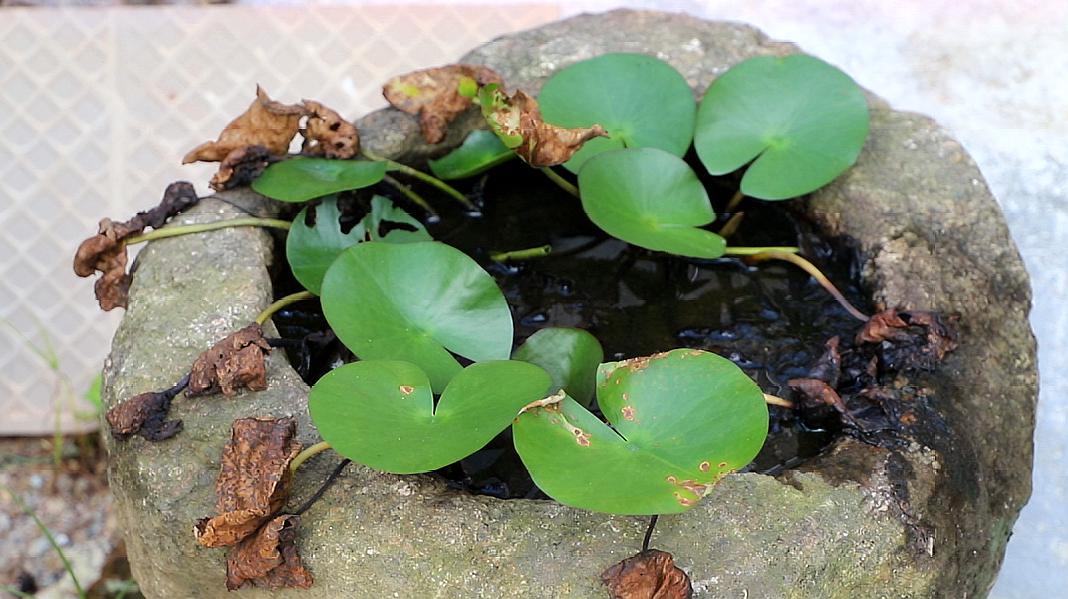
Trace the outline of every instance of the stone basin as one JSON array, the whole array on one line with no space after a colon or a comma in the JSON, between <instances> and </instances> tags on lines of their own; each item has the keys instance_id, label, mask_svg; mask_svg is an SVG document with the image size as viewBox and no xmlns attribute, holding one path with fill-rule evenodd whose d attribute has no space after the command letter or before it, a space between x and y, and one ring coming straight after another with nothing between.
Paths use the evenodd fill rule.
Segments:
<instances>
[{"instance_id":1,"label":"stone basin","mask_svg":"<svg viewBox=\"0 0 1068 599\"><path fill-rule=\"evenodd\" d=\"M1029 495L1036 394L1035 343L1027 320L1031 287L997 204L974 163L959 143L928 117L897 111L870 93L871 134L856 166L806 202L792 205L831 236L845 237L861 254L864 281L877 305L960 313L960 346L935 372L909 382L920 391L913 412L919 416L894 445L876 446L846 438L806 465L775 477L751 473L729 476L699 505L685 514L661 518L654 542L691 575L696 597L985 597L998 570L1013 523ZM590 513L548 501L502 500L454 491L430 476L394 476L353 465L303 517L297 544L316 581L311 591L240 590L243 597L457 597L605 597L598 573L639 549L647 519ZM224 551L198 547L191 532L194 520L213 513L215 475L234 418L295 415L302 443L319 440L305 409L308 390L280 351L268 363L269 390L258 393L176 400L172 414L186 425L181 435L162 443L108 440L110 476L134 574L147 598L226 597ZM272 300L273 236L261 229L236 228L151 242L138 256L129 305L105 368L104 400L109 406L139 392L165 388L182 376L198 353L249 321ZM535 94L551 72L606 51L643 52L670 62L700 94L717 75L749 56L800 52L748 26L656 12L619 11L577 17L495 40L471 52L462 61L490 65L511 85ZM368 148L415 164L460 142L478 117L460 119L442 146L423 146L414 119L388 108L358 122ZM248 190L235 190L203 202L176 221L203 222L252 213L273 215L278 206ZM295 478L293 506L317 489L338 460L329 451L311 460Z\"/></svg>"}]
</instances>

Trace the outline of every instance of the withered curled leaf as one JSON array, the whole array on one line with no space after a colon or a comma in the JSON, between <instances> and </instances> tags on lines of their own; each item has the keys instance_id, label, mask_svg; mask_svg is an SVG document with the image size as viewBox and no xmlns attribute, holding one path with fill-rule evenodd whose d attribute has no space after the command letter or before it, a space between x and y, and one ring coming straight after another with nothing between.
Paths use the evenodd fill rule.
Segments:
<instances>
[{"instance_id":1,"label":"withered curled leaf","mask_svg":"<svg viewBox=\"0 0 1068 599\"><path fill-rule=\"evenodd\" d=\"M835 389L822 380L814 378L794 378L787 381L788 386L801 393L803 405L810 408L825 405L832 407L845 416L849 414L847 407Z\"/></svg>"},{"instance_id":2,"label":"withered curled leaf","mask_svg":"<svg viewBox=\"0 0 1068 599\"><path fill-rule=\"evenodd\" d=\"M544 122L536 99L520 90L508 98L499 89L487 88L490 93L482 94L482 98L493 98L492 102L482 99L483 112L495 132L525 161L535 167L547 167L565 163L589 140L598 137L607 137L609 133L600 125L595 123L592 127L569 129Z\"/></svg>"},{"instance_id":3,"label":"withered curled leaf","mask_svg":"<svg viewBox=\"0 0 1068 599\"><path fill-rule=\"evenodd\" d=\"M219 168L210 181L209 186L217 191L221 191L248 184L260 175L271 162L271 153L262 145L251 145L236 149L228 154L221 162Z\"/></svg>"},{"instance_id":4,"label":"withered curled leaf","mask_svg":"<svg viewBox=\"0 0 1068 599\"><path fill-rule=\"evenodd\" d=\"M300 119L306 113L303 105L288 105L272 100L262 88L257 85L256 98L245 112L233 120L225 127L216 141L205 142L187 153L182 160L183 164L199 161L212 162L221 162L232 152L248 146L256 145L263 146L273 155L282 155L287 153L290 143L298 132Z\"/></svg>"},{"instance_id":5,"label":"withered curled leaf","mask_svg":"<svg viewBox=\"0 0 1068 599\"><path fill-rule=\"evenodd\" d=\"M315 101L305 99L303 103L308 115L304 130L301 132L304 138L302 146L302 152L313 155L319 155L334 159L347 159L355 157L359 151L359 136L357 128L350 122L344 119L335 111Z\"/></svg>"},{"instance_id":6,"label":"withered curled leaf","mask_svg":"<svg viewBox=\"0 0 1068 599\"><path fill-rule=\"evenodd\" d=\"M101 309L108 311L118 307L126 307L132 277L126 271L128 257L124 240L143 231L147 227L159 228L171 217L185 210L199 201L192 184L181 181L170 184L165 191L163 198L157 206L147 211L138 213L126 222L118 222L105 218L99 222L98 233L81 242L74 257L73 268L76 275L85 278L98 271L103 275L94 283L94 291Z\"/></svg>"},{"instance_id":7,"label":"withered curled leaf","mask_svg":"<svg viewBox=\"0 0 1068 599\"><path fill-rule=\"evenodd\" d=\"M266 522L255 534L244 539L228 552L226 584L228 590L233 591L249 585L273 590L286 587L309 588L314 581L309 571L304 568L295 543L296 529L301 517L294 515L281 515Z\"/></svg>"},{"instance_id":8,"label":"withered curled leaf","mask_svg":"<svg viewBox=\"0 0 1068 599\"><path fill-rule=\"evenodd\" d=\"M295 440L295 420L290 417L274 419L244 418L233 422L231 438L223 452L221 467L216 483L216 517L202 519L196 523L195 532L198 542L205 547L231 546L248 537L281 508L288 496L290 479L289 463L301 450L301 444Z\"/></svg>"},{"instance_id":9,"label":"withered curled leaf","mask_svg":"<svg viewBox=\"0 0 1068 599\"><path fill-rule=\"evenodd\" d=\"M825 344L825 350L814 367L810 369L808 376L825 382L832 387L837 387L841 373L841 355L839 350L840 340L838 336L832 336Z\"/></svg>"},{"instance_id":10,"label":"withered curled leaf","mask_svg":"<svg viewBox=\"0 0 1068 599\"><path fill-rule=\"evenodd\" d=\"M191 369L188 395L193 396L211 394L221 392L227 396L233 396L239 389L246 388L252 391L261 391L267 388L265 356L270 352L270 346L264 338L260 324L253 323L229 335L198 356Z\"/></svg>"},{"instance_id":11,"label":"withered curled leaf","mask_svg":"<svg viewBox=\"0 0 1068 599\"><path fill-rule=\"evenodd\" d=\"M501 82L500 76L489 68L477 65L455 64L416 71L389 80L383 87L383 95L391 105L404 112L418 116L423 137L430 144L440 143L445 137L448 124L473 104L472 99L461 94L459 90L462 81L473 80L478 85Z\"/></svg>"},{"instance_id":12,"label":"withered curled leaf","mask_svg":"<svg viewBox=\"0 0 1068 599\"><path fill-rule=\"evenodd\" d=\"M934 312L917 310L903 311L888 309L872 316L855 338L858 343L877 343L882 344L879 350L883 363L890 368L931 370L950 352L957 348L957 335L952 325L958 319L956 315L944 318Z\"/></svg>"},{"instance_id":13,"label":"withered curled leaf","mask_svg":"<svg viewBox=\"0 0 1068 599\"><path fill-rule=\"evenodd\" d=\"M887 339L899 339L909 337L906 329L908 325L898 314L897 310L891 308L874 314L856 335L856 343L877 343Z\"/></svg>"},{"instance_id":14,"label":"withered curled leaf","mask_svg":"<svg viewBox=\"0 0 1068 599\"><path fill-rule=\"evenodd\" d=\"M167 420L173 398L184 389L189 380L185 378L173 387L162 391L142 393L127 399L109 409L105 416L114 439L124 440L133 435L139 435L149 441L161 441L172 437L182 430L182 422L178 420Z\"/></svg>"},{"instance_id":15,"label":"withered curled leaf","mask_svg":"<svg viewBox=\"0 0 1068 599\"><path fill-rule=\"evenodd\" d=\"M676 566L670 553L654 549L648 549L622 561L605 570L600 577L606 586L612 599L690 599L693 594L691 582L686 573Z\"/></svg>"}]
</instances>

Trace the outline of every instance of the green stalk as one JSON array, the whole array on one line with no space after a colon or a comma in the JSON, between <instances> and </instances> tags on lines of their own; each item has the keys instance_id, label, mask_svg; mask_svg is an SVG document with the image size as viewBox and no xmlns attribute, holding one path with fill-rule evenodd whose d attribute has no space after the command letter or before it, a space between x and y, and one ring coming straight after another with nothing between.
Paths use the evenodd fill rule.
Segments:
<instances>
[{"instance_id":1,"label":"green stalk","mask_svg":"<svg viewBox=\"0 0 1068 599\"><path fill-rule=\"evenodd\" d=\"M577 187L565 179L550 167L543 167L539 169L551 180L566 192L575 197L580 199L580 193Z\"/></svg>"},{"instance_id":2,"label":"green stalk","mask_svg":"<svg viewBox=\"0 0 1068 599\"><path fill-rule=\"evenodd\" d=\"M465 195L443 181L418 170L376 154L366 149L362 149L361 153L370 160L385 162L389 170L397 171L420 180L438 189L458 201L467 209L473 211L479 210Z\"/></svg>"},{"instance_id":3,"label":"green stalk","mask_svg":"<svg viewBox=\"0 0 1068 599\"><path fill-rule=\"evenodd\" d=\"M277 300L264 309L255 319L256 323L262 325L278 311L285 307L297 302L315 298L316 296L308 291L303 291L285 296Z\"/></svg>"},{"instance_id":4,"label":"green stalk","mask_svg":"<svg viewBox=\"0 0 1068 599\"><path fill-rule=\"evenodd\" d=\"M80 599L86 599L87 596L76 575L70 562L60 546L51 532L39 518L33 510L26 505L22 498L6 487L3 487L5 491L12 496L15 502L25 514L31 518L44 535L53 549L58 555L66 571L70 577L76 590L77 594Z\"/></svg>"},{"instance_id":5,"label":"green stalk","mask_svg":"<svg viewBox=\"0 0 1068 599\"><path fill-rule=\"evenodd\" d=\"M126 238L124 241L126 245L130 245L153 240L234 227L251 226L289 230L292 222L278 219L250 217L244 217L207 223L179 225L156 230Z\"/></svg>"},{"instance_id":6,"label":"green stalk","mask_svg":"<svg viewBox=\"0 0 1068 599\"><path fill-rule=\"evenodd\" d=\"M402 183L388 174L383 177L384 182L394 187L399 192L430 215L436 217L437 214L424 198L411 189L411 187Z\"/></svg>"},{"instance_id":7,"label":"green stalk","mask_svg":"<svg viewBox=\"0 0 1068 599\"><path fill-rule=\"evenodd\" d=\"M548 256L552 251L552 246L548 244L531 248L501 252L490 253L491 260L498 262L504 262L516 260L524 260Z\"/></svg>"},{"instance_id":8,"label":"green stalk","mask_svg":"<svg viewBox=\"0 0 1068 599\"><path fill-rule=\"evenodd\" d=\"M306 448L297 455L290 464L289 468L291 473L295 473L302 464L312 457L326 450L332 448L328 442L322 441Z\"/></svg>"},{"instance_id":9,"label":"green stalk","mask_svg":"<svg viewBox=\"0 0 1068 599\"><path fill-rule=\"evenodd\" d=\"M724 254L734 256L753 256L768 253L775 253L796 254L800 252L800 248L791 246L778 247L774 246L760 247L736 247L728 246L725 250Z\"/></svg>"}]
</instances>

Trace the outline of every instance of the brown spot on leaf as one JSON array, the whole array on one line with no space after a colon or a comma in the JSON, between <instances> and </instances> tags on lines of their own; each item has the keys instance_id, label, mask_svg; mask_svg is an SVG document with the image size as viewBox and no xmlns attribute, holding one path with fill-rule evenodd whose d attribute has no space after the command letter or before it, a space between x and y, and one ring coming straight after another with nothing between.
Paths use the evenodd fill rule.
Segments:
<instances>
[{"instance_id":1,"label":"brown spot on leaf","mask_svg":"<svg viewBox=\"0 0 1068 599\"><path fill-rule=\"evenodd\" d=\"M400 392L405 395L409 395L414 392L415 388L409 385L401 385L399 388Z\"/></svg>"},{"instance_id":2,"label":"brown spot on leaf","mask_svg":"<svg viewBox=\"0 0 1068 599\"><path fill-rule=\"evenodd\" d=\"M274 590L289 587L308 589L314 583L311 574L304 568L295 543L296 527L300 520L298 515L282 515L266 522L255 534L244 539L229 551L227 558L226 588L231 591L250 586Z\"/></svg>"},{"instance_id":3,"label":"brown spot on leaf","mask_svg":"<svg viewBox=\"0 0 1068 599\"><path fill-rule=\"evenodd\" d=\"M579 428L575 428L573 432L576 438L576 442L581 446L586 447L590 446L591 442L589 434Z\"/></svg>"},{"instance_id":4,"label":"brown spot on leaf","mask_svg":"<svg viewBox=\"0 0 1068 599\"><path fill-rule=\"evenodd\" d=\"M727 468L728 464L727 462L723 461L718 464L718 469L722 470Z\"/></svg>"},{"instance_id":5,"label":"brown spot on leaf","mask_svg":"<svg viewBox=\"0 0 1068 599\"><path fill-rule=\"evenodd\" d=\"M416 71L390 79L383 88L383 95L388 102L399 110L418 117L423 138L430 144L440 143L445 137L448 124L474 104L472 99L459 94L460 83L466 78L473 80L479 85L502 82L500 76L487 67L476 65L455 64Z\"/></svg>"},{"instance_id":6,"label":"brown spot on leaf","mask_svg":"<svg viewBox=\"0 0 1068 599\"><path fill-rule=\"evenodd\" d=\"M127 399L109 409L105 416L114 439L124 440L133 435L139 435L149 441L161 441L172 437L182 430L182 422L178 420L167 420L173 398L185 388L188 380L184 380L170 389L156 392L146 392Z\"/></svg>"},{"instance_id":7,"label":"brown spot on leaf","mask_svg":"<svg viewBox=\"0 0 1068 599\"><path fill-rule=\"evenodd\" d=\"M252 391L261 391L267 389L265 357L270 351L270 345L264 340L261 325L253 323L231 334L198 356L191 369L188 395L193 396L215 393L220 391L227 396L234 395L240 388L246 388Z\"/></svg>"},{"instance_id":8,"label":"brown spot on leaf","mask_svg":"<svg viewBox=\"0 0 1068 599\"><path fill-rule=\"evenodd\" d=\"M711 465L709 461L702 461L699 465L698 467L700 471L705 472L709 472L711 467Z\"/></svg>"},{"instance_id":9,"label":"brown spot on leaf","mask_svg":"<svg viewBox=\"0 0 1068 599\"><path fill-rule=\"evenodd\" d=\"M275 419L243 418L233 422L231 438L223 451L221 468L216 483L216 516L198 521L195 530L198 542L205 547L231 546L248 537L282 507L288 495L290 476L289 464L301 449L300 443L294 440L296 420L290 417Z\"/></svg>"},{"instance_id":10,"label":"brown spot on leaf","mask_svg":"<svg viewBox=\"0 0 1068 599\"><path fill-rule=\"evenodd\" d=\"M607 586L611 599L690 599L693 594L692 585L686 573L676 566L670 553L654 549L648 549L622 561L605 570L601 576L603 583Z\"/></svg>"},{"instance_id":11,"label":"brown spot on leaf","mask_svg":"<svg viewBox=\"0 0 1068 599\"><path fill-rule=\"evenodd\" d=\"M126 271L128 257L124 240L143 231L147 227L160 228L167 219L185 210L199 201L192 184L182 181L170 184L165 191L161 202L155 207L147 211L138 213L126 222L118 222L105 218L99 222L97 234L84 240L77 248L73 263L73 270L77 276L88 277L99 271L103 275L94 284L95 295L101 308L106 311L127 305L128 293L132 278Z\"/></svg>"},{"instance_id":12,"label":"brown spot on leaf","mask_svg":"<svg viewBox=\"0 0 1068 599\"><path fill-rule=\"evenodd\" d=\"M305 99L303 103L308 116L304 129L301 133L305 139L301 149L303 153L322 156L333 159L347 159L355 157L359 151L360 143L358 131L355 125L341 117L337 112L315 101Z\"/></svg>"},{"instance_id":13,"label":"brown spot on leaf","mask_svg":"<svg viewBox=\"0 0 1068 599\"><path fill-rule=\"evenodd\" d=\"M521 142L513 150L526 162L535 167L547 167L565 163L589 140L598 137L607 137L608 133L599 123L587 128L568 129L544 122L536 99L519 90L510 97L498 94L498 106L489 116L494 129L507 136L521 138Z\"/></svg>"},{"instance_id":14,"label":"brown spot on leaf","mask_svg":"<svg viewBox=\"0 0 1068 599\"><path fill-rule=\"evenodd\" d=\"M624 406L621 410L622 415L625 420L631 421L635 421L635 409L631 406Z\"/></svg>"}]
</instances>

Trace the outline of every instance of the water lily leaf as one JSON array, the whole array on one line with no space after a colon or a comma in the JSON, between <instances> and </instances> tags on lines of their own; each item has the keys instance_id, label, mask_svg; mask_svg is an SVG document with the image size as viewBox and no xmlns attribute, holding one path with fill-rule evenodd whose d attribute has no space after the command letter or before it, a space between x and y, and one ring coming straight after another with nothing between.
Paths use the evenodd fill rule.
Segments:
<instances>
[{"instance_id":1,"label":"water lily leaf","mask_svg":"<svg viewBox=\"0 0 1068 599\"><path fill-rule=\"evenodd\" d=\"M357 223L347 234L342 232L339 210L336 197L329 197L316 205L305 207L295 218L286 239L286 257L295 278L310 292L320 295L322 280L328 268L343 250L365 240L366 231L364 222ZM308 225L310 213L313 224Z\"/></svg>"},{"instance_id":2,"label":"water lily leaf","mask_svg":"<svg viewBox=\"0 0 1068 599\"><path fill-rule=\"evenodd\" d=\"M302 202L348 190L364 188L382 181L387 169L386 163L377 161L337 160L314 158L297 157L270 165L259 177L252 182L252 188L258 193L277 200L288 202Z\"/></svg>"},{"instance_id":3,"label":"water lily leaf","mask_svg":"<svg viewBox=\"0 0 1068 599\"><path fill-rule=\"evenodd\" d=\"M372 198L371 207L371 213L362 220L369 241L384 241L392 243L409 243L433 240L421 222L399 207L387 198L377 195Z\"/></svg>"},{"instance_id":4,"label":"water lily leaf","mask_svg":"<svg viewBox=\"0 0 1068 599\"><path fill-rule=\"evenodd\" d=\"M505 145L496 134L487 130L474 130L467 136L461 146L439 159L429 161L429 166L434 175L440 179L449 180L466 178L480 174L515 157L515 153Z\"/></svg>"},{"instance_id":5,"label":"water lily leaf","mask_svg":"<svg viewBox=\"0 0 1068 599\"><path fill-rule=\"evenodd\" d=\"M761 389L730 361L709 352L679 349L664 353L617 363L597 390L597 402L610 424L605 424L571 398L527 409L513 422L514 445L538 487L559 502L584 509L621 514L644 515L682 512L696 504L724 475L748 464L760 449L767 434L768 414Z\"/></svg>"},{"instance_id":6,"label":"water lily leaf","mask_svg":"<svg viewBox=\"0 0 1068 599\"><path fill-rule=\"evenodd\" d=\"M590 141L564 166L577 174L585 162L599 153L613 149L641 147L655 147L682 157L692 141L696 108L693 92L683 76L668 64L654 57L640 54L616 53L607 54L577 63L559 71L546 82L539 96L542 113L547 121L566 127L584 127L598 123L608 131L609 138Z\"/></svg>"},{"instance_id":7,"label":"water lily leaf","mask_svg":"<svg viewBox=\"0 0 1068 599\"><path fill-rule=\"evenodd\" d=\"M483 114L493 131L507 148L512 148L519 157L534 167L546 167L561 164L567 161L586 143L592 139L606 135L605 129L595 123L588 127L567 128L548 123L543 120L537 100L520 90L508 98L495 83L480 89L479 96Z\"/></svg>"},{"instance_id":8,"label":"water lily leaf","mask_svg":"<svg viewBox=\"0 0 1068 599\"><path fill-rule=\"evenodd\" d=\"M726 246L725 240L717 234L697 228L712 222L715 216L705 189L689 166L679 157L655 148L637 148L607 152L590 160L579 174L579 186L584 209L594 223L613 236L644 248L692 257L712 259L722 256Z\"/></svg>"},{"instance_id":9,"label":"water lily leaf","mask_svg":"<svg viewBox=\"0 0 1068 599\"><path fill-rule=\"evenodd\" d=\"M594 394L597 370L604 357L603 350L598 340L590 333L582 329L553 327L540 330L533 334L514 352L513 359L533 363L547 371L552 378L554 392L562 388L569 396L586 406L591 404Z\"/></svg>"},{"instance_id":10,"label":"water lily leaf","mask_svg":"<svg viewBox=\"0 0 1068 599\"><path fill-rule=\"evenodd\" d=\"M711 174L718 175L733 171L752 161L741 182L741 192L753 197L769 200L793 198L822 187L855 163L869 131L869 113L863 92L847 74L820 60L804 54L784 57L755 57L736 65L713 82L702 100L698 114L695 145L699 158Z\"/></svg>"},{"instance_id":11,"label":"water lily leaf","mask_svg":"<svg viewBox=\"0 0 1068 599\"><path fill-rule=\"evenodd\" d=\"M511 351L513 326L509 307L492 277L473 260L455 248L436 242L401 243L366 242L343 251L327 272L321 288L322 307L327 320L342 342L363 360L402 360L414 363L428 375L435 391L439 393L461 368L453 354L475 361L507 359Z\"/></svg>"},{"instance_id":12,"label":"water lily leaf","mask_svg":"<svg viewBox=\"0 0 1068 599\"><path fill-rule=\"evenodd\" d=\"M481 448L506 427L524 405L545 396L550 384L550 376L533 364L516 361L490 361L470 365L454 377L435 406L430 380L419 367L409 362L372 360L352 363L333 370L316 383L309 395L309 411L322 437L339 453L355 461L380 470L402 474L430 471L460 460Z\"/></svg>"}]
</instances>

